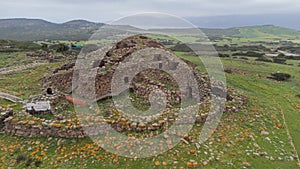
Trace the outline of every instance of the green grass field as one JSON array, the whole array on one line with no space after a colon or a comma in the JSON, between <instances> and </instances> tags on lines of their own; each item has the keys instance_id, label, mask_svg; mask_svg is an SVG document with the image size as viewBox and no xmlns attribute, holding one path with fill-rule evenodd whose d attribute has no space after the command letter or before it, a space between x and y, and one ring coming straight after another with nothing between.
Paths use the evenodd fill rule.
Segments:
<instances>
[{"instance_id":1,"label":"green grass field","mask_svg":"<svg viewBox=\"0 0 300 169\"><path fill-rule=\"evenodd\" d=\"M37 138L23 138L0 133L0 168L37 168L38 165L42 168L125 168L131 169L150 168L188 168L191 164L195 166L190 168L292 168L298 168L293 145L296 151L300 152L300 137L299 132L300 116L300 98L295 96L300 93L300 68L297 61L289 61L293 66L236 59L229 58L221 60L225 69L238 70L226 75L228 88L232 88L248 97L248 103L236 113L228 113L224 114L218 128L208 140L197 149L195 144L203 125L195 125L189 134L193 138L194 143L186 144L182 142L172 149L163 154L154 157L143 159L132 159L118 156L110 153L97 146L89 139ZM63 63L52 63L9 75L0 75L0 88L19 93L21 98L26 99L29 95L39 93L41 85L40 80L45 74L47 67L56 67ZM0 54L1 67L18 61L27 60L22 53ZM292 74L291 80L284 82L277 82L266 78L273 72L279 71ZM200 59L177 51L178 56L196 63L199 69L205 71ZM21 105L13 103L0 99L0 105L11 106L16 110L20 110ZM23 153L27 160L17 161ZM26 165L31 157L33 161L28 167ZM266 135L261 134L261 131L267 131ZM41 161L41 164L34 164L37 161ZM289 131L292 141L288 136Z\"/></svg>"}]
</instances>

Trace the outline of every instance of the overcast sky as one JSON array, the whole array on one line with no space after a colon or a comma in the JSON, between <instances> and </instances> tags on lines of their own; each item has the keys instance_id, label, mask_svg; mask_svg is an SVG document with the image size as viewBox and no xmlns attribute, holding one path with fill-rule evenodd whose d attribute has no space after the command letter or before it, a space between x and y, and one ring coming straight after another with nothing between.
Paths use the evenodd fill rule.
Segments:
<instances>
[{"instance_id":1,"label":"overcast sky","mask_svg":"<svg viewBox=\"0 0 300 169\"><path fill-rule=\"evenodd\" d=\"M105 22L119 18L127 15L144 12L160 12L167 13L183 17L192 16L204 16L227 15L261 14L272 13L282 14L299 13L300 5L300 0L44 0L1 0L0 11L0 18L39 18L54 22L59 22L59 23L75 19L83 19L100 22Z\"/></svg>"}]
</instances>

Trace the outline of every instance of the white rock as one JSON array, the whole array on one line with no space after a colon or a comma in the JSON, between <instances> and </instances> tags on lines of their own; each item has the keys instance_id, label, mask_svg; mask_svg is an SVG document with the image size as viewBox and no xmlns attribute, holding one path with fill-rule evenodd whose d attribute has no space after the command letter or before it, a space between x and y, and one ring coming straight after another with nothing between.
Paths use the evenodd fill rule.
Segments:
<instances>
[{"instance_id":1,"label":"white rock","mask_svg":"<svg viewBox=\"0 0 300 169\"><path fill-rule=\"evenodd\" d=\"M261 131L261 135L269 135L269 132L265 131Z\"/></svg>"}]
</instances>

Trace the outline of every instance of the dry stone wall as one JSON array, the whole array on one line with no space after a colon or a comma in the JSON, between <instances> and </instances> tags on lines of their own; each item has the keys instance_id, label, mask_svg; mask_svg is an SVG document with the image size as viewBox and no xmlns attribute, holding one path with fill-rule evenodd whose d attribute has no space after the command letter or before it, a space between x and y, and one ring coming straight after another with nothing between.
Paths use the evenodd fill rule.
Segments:
<instances>
[{"instance_id":1,"label":"dry stone wall","mask_svg":"<svg viewBox=\"0 0 300 169\"><path fill-rule=\"evenodd\" d=\"M4 122L4 126L3 131L10 134L18 136L27 137L47 137L51 136L55 137L74 138L82 138L86 136L84 132L81 127L69 128L64 128L62 129L60 125L43 124L39 125L35 124L24 124L23 121L19 121L15 122L12 117L8 117Z\"/></svg>"}]
</instances>

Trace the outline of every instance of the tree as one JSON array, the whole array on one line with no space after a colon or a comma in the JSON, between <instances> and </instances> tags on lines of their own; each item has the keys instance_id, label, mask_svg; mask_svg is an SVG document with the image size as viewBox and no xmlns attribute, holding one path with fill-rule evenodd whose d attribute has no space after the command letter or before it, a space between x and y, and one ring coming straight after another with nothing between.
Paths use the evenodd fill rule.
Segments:
<instances>
[{"instance_id":1,"label":"tree","mask_svg":"<svg viewBox=\"0 0 300 169\"><path fill-rule=\"evenodd\" d=\"M273 58L273 60L274 63L282 64L286 64L286 59L277 57Z\"/></svg>"},{"instance_id":2,"label":"tree","mask_svg":"<svg viewBox=\"0 0 300 169\"><path fill-rule=\"evenodd\" d=\"M69 47L68 46L64 44L60 44L58 49L57 52L62 52L70 50L69 49Z\"/></svg>"},{"instance_id":3,"label":"tree","mask_svg":"<svg viewBox=\"0 0 300 169\"><path fill-rule=\"evenodd\" d=\"M47 51L48 51L48 44L44 43L42 43L41 48L42 50Z\"/></svg>"}]
</instances>

